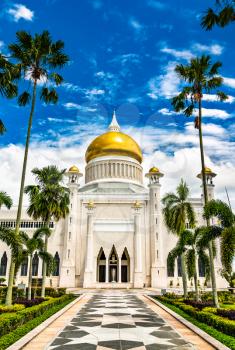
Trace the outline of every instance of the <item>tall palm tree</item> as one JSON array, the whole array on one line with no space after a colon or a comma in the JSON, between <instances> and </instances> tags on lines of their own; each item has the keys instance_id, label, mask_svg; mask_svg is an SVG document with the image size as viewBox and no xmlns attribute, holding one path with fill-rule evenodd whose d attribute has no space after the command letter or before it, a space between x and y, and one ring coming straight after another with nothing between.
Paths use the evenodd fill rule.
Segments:
<instances>
[{"instance_id":1,"label":"tall palm tree","mask_svg":"<svg viewBox=\"0 0 235 350\"><path fill-rule=\"evenodd\" d=\"M188 199L189 197L189 189L186 183L182 178L180 183L176 189L176 193L168 193L163 197L162 202L164 206L163 211L164 218L166 225L170 231L180 237L186 228L186 224L188 221L189 228L193 228L195 225L195 216L193 208L191 204ZM184 297L187 298L187 278L185 260L185 252L183 251L181 255L182 274Z\"/></svg>"},{"instance_id":2,"label":"tall palm tree","mask_svg":"<svg viewBox=\"0 0 235 350\"><path fill-rule=\"evenodd\" d=\"M20 232L19 234L22 242L25 248L24 252L26 256L29 256L29 266L28 285L28 300L31 300L32 279L32 260L34 252L38 250L43 252L44 244L44 243L38 232L36 230L31 238L24 232Z\"/></svg>"},{"instance_id":3,"label":"tall palm tree","mask_svg":"<svg viewBox=\"0 0 235 350\"><path fill-rule=\"evenodd\" d=\"M205 252L205 248L198 244L200 237L200 230L184 230L181 234L175 247L169 252L167 260L167 264L168 270L172 273L174 272L175 262L176 258L181 256L185 252L187 274L189 279L194 278L194 285L196 298L197 302L200 298L199 296L198 283L198 278L197 267L198 259L201 259L205 267L206 275L208 279L209 271L209 259Z\"/></svg>"},{"instance_id":4,"label":"tall palm tree","mask_svg":"<svg viewBox=\"0 0 235 350\"><path fill-rule=\"evenodd\" d=\"M69 212L69 190L61 184L64 176L65 170L60 170L55 166L49 166L41 169L35 168L31 171L36 177L37 185L26 186L25 191L29 196L30 203L27 211L29 215L36 219L41 219L44 223L45 229L44 227L45 232L49 231L49 224L51 220L58 220L67 216ZM42 297L46 296L45 295L45 288L47 268L47 262L43 260L42 283ZM45 235L45 240L44 251L47 252L48 239L49 233Z\"/></svg>"},{"instance_id":5,"label":"tall palm tree","mask_svg":"<svg viewBox=\"0 0 235 350\"><path fill-rule=\"evenodd\" d=\"M9 195L8 196L6 192L0 191L0 210L3 204L7 209L10 209L13 203L11 197Z\"/></svg>"},{"instance_id":6,"label":"tall palm tree","mask_svg":"<svg viewBox=\"0 0 235 350\"><path fill-rule=\"evenodd\" d=\"M203 94L212 92L215 89L219 101L223 101L227 99L227 94L217 89L222 85L223 81L222 77L219 76L219 69L222 65L221 62L216 62L212 64L210 56L203 55L200 57L192 58L189 64L185 65L180 64L176 66L175 70L181 80L185 81L186 85L182 89L179 95L172 99L172 104L176 112L182 111L187 116L193 115L197 107L198 110L198 115L195 119L195 126L199 131L199 137L200 151L202 170L202 182L205 205L208 201L205 167L202 126L202 108ZM215 306L218 307L218 299L217 295L216 282L212 244L209 244L210 267L213 297ZM209 227L209 222L206 223Z\"/></svg>"},{"instance_id":7,"label":"tall palm tree","mask_svg":"<svg viewBox=\"0 0 235 350\"><path fill-rule=\"evenodd\" d=\"M215 9L209 8L207 10L205 14L202 18L201 24L203 28L207 29L205 30L210 30L216 25L223 28L224 27L229 24L235 21L235 0L216 0Z\"/></svg>"},{"instance_id":8,"label":"tall palm tree","mask_svg":"<svg viewBox=\"0 0 235 350\"><path fill-rule=\"evenodd\" d=\"M64 52L64 43L60 40L53 42L51 37L48 31L43 31L42 34L36 34L33 36L23 30L16 33L17 40L16 43L9 45L9 52L11 57L15 62L16 67L22 80L29 79L29 90L23 92L18 98L18 104L21 106L25 106L26 104L31 102L30 114L29 116L27 133L21 179L19 198L16 222L16 232L19 233L25 182L29 145L32 125L36 102L37 90L39 84L43 84L39 97L45 104L58 102L58 96L55 88L53 87L60 85L63 81L63 77L54 71L68 63L69 58ZM12 291L14 271L14 263L12 262L9 274L9 278L6 302L10 306L12 299Z\"/></svg>"},{"instance_id":9,"label":"tall palm tree","mask_svg":"<svg viewBox=\"0 0 235 350\"><path fill-rule=\"evenodd\" d=\"M19 78L19 73L17 69L15 69L15 66L11 63L9 61L4 55L0 54L0 95L7 98L13 98L17 96L18 90L17 86L15 82L16 79ZM6 130L5 126L2 120L0 118L0 135L2 135Z\"/></svg>"}]
</instances>

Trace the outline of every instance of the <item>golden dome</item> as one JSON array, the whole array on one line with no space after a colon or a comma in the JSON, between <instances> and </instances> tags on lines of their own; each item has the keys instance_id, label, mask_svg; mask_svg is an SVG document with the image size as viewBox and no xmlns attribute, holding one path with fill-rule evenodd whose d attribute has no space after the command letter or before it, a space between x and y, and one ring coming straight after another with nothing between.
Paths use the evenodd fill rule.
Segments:
<instances>
[{"instance_id":1,"label":"golden dome","mask_svg":"<svg viewBox=\"0 0 235 350\"><path fill-rule=\"evenodd\" d=\"M141 163L142 161L142 152L140 148L136 142L129 136L119 131L109 131L95 138L88 147L86 153L86 161L88 162L93 159L99 157L106 156L110 156L114 155L131 157L135 159Z\"/></svg>"},{"instance_id":2,"label":"golden dome","mask_svg":"<svg viewBox=\"0 0 235 350\"><path fill-rule=\"evenodd\" d=\"M73 166L69 168L69 172L74 172L79 173L79 168L78 170L77 166L73 165Z\"/></svg>"},{"instance_id":3,"label":"golden dome","mask_svg":"<svg viewBox=\"0 0 235 350\"><path fill-rule=\"evenodd\" d=\"M205 168L205 173L212 173L212 170L210 168L206 167Z\"/></svg>"},{"instance_id":4,"label":"golden dome","mask_svg":"<svg viewBox=\"0 0 235 350\"><path fill-rule=\"evenodd\" d=\"M149 173L159 173L159 169L156 167L152 167L151 169L150 167Z\"/></svg>"}]
</instances>

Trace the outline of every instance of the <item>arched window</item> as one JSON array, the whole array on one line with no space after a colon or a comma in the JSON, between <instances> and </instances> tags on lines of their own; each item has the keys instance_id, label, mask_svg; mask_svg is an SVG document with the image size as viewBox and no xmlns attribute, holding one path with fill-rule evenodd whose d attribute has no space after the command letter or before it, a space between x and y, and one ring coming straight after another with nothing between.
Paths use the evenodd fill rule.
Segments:
<instances>
[{"instance_id":1,"label":"arched window","mask_svg":"<svg viewBox=\"0 0 235 350\"><path fill-rule=\"evenodd\" d=\"M198 262L198 267L199 277L205 277L205 265L203 260L199 257Z\"/></svg>"},{"instance_id":2,"label":"arched window","mask_svg":"<svg viewBox=\"0 0 235 350\"><path fill-rule=\"evenodd\" d=\"M171 271L167 265L167 276L170 277L174 277L174 271Z\"/></svg>"},{"instance_id":3,"label":"arched window","mask_svg":"<svg viewBox=\"0 0 235 350\"><path fill-rule=\"evenodd\" d=\"M54 261L55 267L53 272L53 276L59 276L60 260L60 258L58 252L56 252L54 257Z\"/></svg>"},{"instance_id":4,"label":"arched window","mask_svg":"<svg viewBox=\"0 0 235 350\"><path fill-rule=\"evenodd\" d=\"M103 248L101 248L97 258L97 281L102 283L106 281L106 257L104 253Z\"/></svg>"},{"instance_id":5,"label":"arched window","mask_svg":"<svg viewBox=\"0 0 235 350\"><path fill-rule=\"evenodd\" d=\"M130 260L128 252L126 248L125 248L121 257L121 282L123 282L125 283L130 281Z\"/></svg>"},{"instance_id":6,"label":"arched window","mask_svg":"<svg viewBox=\"0 0 235 350\"><path fill-rule=\"evenodd\" d=\"M177 260L178 272L178 277L182 277L182 267L181 260L181 256L178 256Z\"/></svg>"},{"instance_id":7,"label":"arched window","mask_svg":"<svg viewBox=\"0 0 235 350\"><path fill-rule=\"evenodd\" d=\"M35 252L35 253L32 260L32 276L38 276L38 270L39 262L39 258L37 252Z\"/></svg>"},{"instance_id":8,"label":"arched window","mask_svg":"<svg viewBox=\"0 0 235 350\"><path fill-rule=\"evenodd\" d=\"M4 252L2 257L1 259L0 272L0 276L6 276L7 266L7 256L6 252Z\"/></svg>"},{"instance_id":9,"label":"arched window","mask_svg":"<svg viewBox=\"0 0 235 350\"><path fill-rule=\"evenodd\" d=\"M110 254L109 259L109 282L117 282L118 278L118 256L115 248L113 245L113 247Z\"/></svg>"},{"instance_id":10,"label":"arched window","mask_svg":"<svg viewBox=\"0 0 235 350\"><path fill-rule=\"evenodd\" d=\"M28 266L28 257L25 257L25 258L21 265L21 276L27 276Z\"/></svg>"}]
</instances>

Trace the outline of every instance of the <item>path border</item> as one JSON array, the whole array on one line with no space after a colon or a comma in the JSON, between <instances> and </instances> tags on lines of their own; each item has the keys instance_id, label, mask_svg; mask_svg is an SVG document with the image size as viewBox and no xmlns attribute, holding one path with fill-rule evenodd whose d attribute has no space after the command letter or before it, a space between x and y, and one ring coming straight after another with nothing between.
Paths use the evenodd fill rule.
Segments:
<instances>
[{"instance_id":1,"label":"path border","mask_svg":"<svg viewBox=\"0 0 235 350\"><path fill-rule=\"evenodd\" d=\"M85 296L85 294L82 294L63 308L51 316L46 320L36 327L29 332L13 344L6 349L9 350L19 350L23 348L26 345L34 338L58 318L65 312L68 310Z\"/></svg>"},{"instance_id":2,"label":"path border","mask_svg":"<svg viewBox=\"0 0 235 350\"><path fill-rule=\"evenodd\" d=\"M154 303L172 316L187 327L188 328L198 335L205 341L214 347L215 349L220 350L229 350L231 349L217 340L201 329L185 319L181 316L164 305L158 301L152 298L151 296L144 294L145 297L150 300Z\"/></svg>"}]
</instances>

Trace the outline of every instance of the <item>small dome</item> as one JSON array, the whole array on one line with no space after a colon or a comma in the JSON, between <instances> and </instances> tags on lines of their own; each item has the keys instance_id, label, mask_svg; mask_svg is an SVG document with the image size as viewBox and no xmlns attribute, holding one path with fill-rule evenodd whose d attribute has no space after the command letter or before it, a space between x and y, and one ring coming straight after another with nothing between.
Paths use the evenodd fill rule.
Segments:
<instances>
[{"instance_id":1,"label":"small dome","mask_svg":"<svg viewBox=\"0 0 235 350\"><path fill-rule=\"evenodd\" d=\"M159 169L157 167L153 167L149 169L149 173L159 173Z\"/></svg>"},{"instance_id":2,"label":"small dome","mask_svg":"<svg viewBox=\"0 0 235 350\"><path fill-rule=\"evenodd\" d=\"M212 173L212 171L209 167L205 167L205 172L208 173Z\"/></svg>"},{"instance_id":3,"label":"small dome","mask_svg":"<svg viewBox=\"0 0 235 350\"><path fill-rule=\"evenodd\" d=\"M79 173L79 169L77 168L78 167L74 165L69 168L69 172L74 172Z\"/></svg>"}]
</instances>

